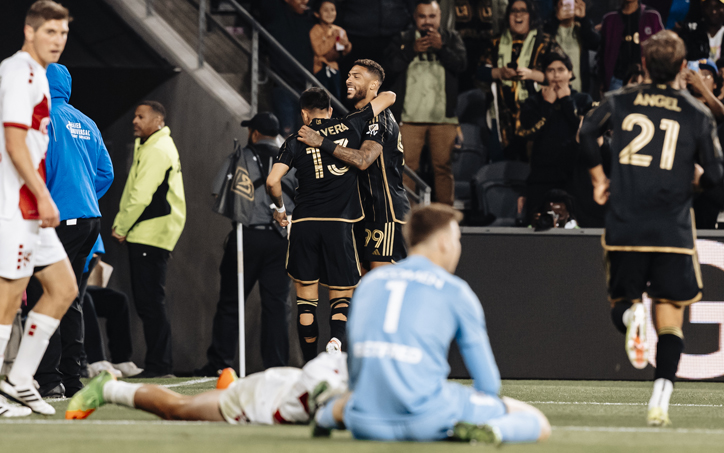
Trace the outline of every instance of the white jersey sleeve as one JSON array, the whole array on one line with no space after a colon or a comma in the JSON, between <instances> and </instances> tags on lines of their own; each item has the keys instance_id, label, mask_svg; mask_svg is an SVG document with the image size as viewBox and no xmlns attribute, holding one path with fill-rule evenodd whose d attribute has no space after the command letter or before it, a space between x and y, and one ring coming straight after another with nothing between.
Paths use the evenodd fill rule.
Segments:
<instances>
[{"instance_id":1,"label":"white jersey sleeve","mask_svg":"<svg viewBox=\"0 0 724 453\"><path fill-rule=\"evenodd\" d=\"M18 127L24 129L30 129L33 123L33 113L36 103L34 98L36 93L32 84L36 76L31 65L19 59L14 59L14 61L8 61L0 75L0 101L2 104L2 122L4 127Z\"/></svg>"}]
</instances>

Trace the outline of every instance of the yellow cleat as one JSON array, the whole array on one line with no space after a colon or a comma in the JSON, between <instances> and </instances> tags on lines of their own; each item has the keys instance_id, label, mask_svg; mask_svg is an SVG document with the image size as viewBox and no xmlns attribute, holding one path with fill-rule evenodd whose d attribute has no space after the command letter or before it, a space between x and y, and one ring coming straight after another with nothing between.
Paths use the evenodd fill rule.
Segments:
<instances>
[{"instance_id":1,"label":"yellow cleat","mask_svg":"<svg viewBox=\"0 0 724 453\"><path fill-rule=\"evenodd\" d=\"M648 410L647 422L649 426L660 427L664 427L671 426L671 422L669 417L668 412L664 412L661 407L655 407Z\"/></svg>"}]
</instances>

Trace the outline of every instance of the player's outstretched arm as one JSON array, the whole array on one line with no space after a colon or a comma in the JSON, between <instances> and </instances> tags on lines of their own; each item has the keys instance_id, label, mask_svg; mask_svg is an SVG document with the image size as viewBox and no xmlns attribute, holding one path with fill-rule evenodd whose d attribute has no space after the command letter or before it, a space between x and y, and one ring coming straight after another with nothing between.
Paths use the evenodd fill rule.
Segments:
<instances>
[{"instance_id":1,"label":"player's outstretched arm","mask_svg":"<svg viewBox=\"0 0 724 453\"><path fill-rule=\"evenodd\" d=\"M283 163L276 162L273 166L271 171L266 181L267 192L272 200L276 208L273 213L274 218L282 227L286 227L290 223L287 219L285 206L283 200L283 194L281 180L289 170L289 166Z\"/></svg>"},{"instance_id":2,"label":"player's outstretched arm","mask_svg":"<svg viewBox=\"0 0 724 453\"><path fill-rule=\"evenodd\" d=\"M364 142L359 150L341 146L328 139L323 137L316 131L304 125L299 131L297 140L308 145L326 152L332 155L340 160L361 170L366 170L381 154L383 149L382 145L374 141L368 140Z\"/></svg>"},{"instance_id":3,"label":"player's outstretched arm","mask_svg":"<svg viewBox=\"0 0 724 453\"><path fill-rule=\"evenodd\" d=\"M26 143L27 130L16 127L4 127L5 139L5 145L9 156L18 172L25 182L27 186L36 198L38 207L38 211L41 222L41 227L56 227L59 223L59 212L44 182L34 167L29 150Z\"/></svg>"},{"instance_id":4,"label":"player's outstretched arm","mask_svg":"<svg viewBox=\"0 0 724 453\"><path fill-rule=\"evenodd\" d=\"M386 109L390 107L395 103L396 99L396 94L391 91L387 91L381 93L374 99L370 102L374 113L374 117L378 115Z\"/></svg>"}]
</instances>

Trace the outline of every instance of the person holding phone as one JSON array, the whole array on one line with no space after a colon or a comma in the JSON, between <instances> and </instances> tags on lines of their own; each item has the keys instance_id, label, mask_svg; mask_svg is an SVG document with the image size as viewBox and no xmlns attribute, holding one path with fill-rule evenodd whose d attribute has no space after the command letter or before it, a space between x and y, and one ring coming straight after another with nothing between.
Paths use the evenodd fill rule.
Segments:
<instances>
[{"instance_id":1,"label":"person holding phone","mask_svg":"<svg viewBox=\"0 0 724 453\"><path fill-rule=\"evenodd\" d=\"M520 113L520 106L538 90L536 83L542 84L545 80L543 62L546 54L552 51L560 52L560 48L551 35L539 28L540 24L534 2L530 0L517 0L509 3L505 15L504 29L501 36L495 38L483 59L484 64L478 68L477 78L484 82L495 85L495 101L491 103L492 113L497 123L498 136L503 152L491 152L494 161L503 158L510 160L527 160L526 141L516 136L516 131Z\"/></svg>"},{"instance_id":2,"label":"person holding phone","mask_svg":"<svg viewBox=\"0 0 724 453\"><path fill-rule=\"evenodd\" d=\"M585 0L557 0L556 13L544 26L544 31L554 37L565 53L571 60L574 78L571 82L572 88L579 92L585 92L590 93L591 85L591 70L588 56L588 52L597 50L600 44L600 35L595 29L592 21L586 15L587 10Z\"/></svg>"}]
</instances>

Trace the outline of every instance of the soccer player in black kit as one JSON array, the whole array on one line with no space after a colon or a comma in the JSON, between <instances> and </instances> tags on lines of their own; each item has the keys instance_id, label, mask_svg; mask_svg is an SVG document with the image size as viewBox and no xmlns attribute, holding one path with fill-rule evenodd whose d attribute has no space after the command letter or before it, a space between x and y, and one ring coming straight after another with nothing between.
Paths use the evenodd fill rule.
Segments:
<instances>
[{"instance_id":1,"label":"soccer player in black kit","mask_svg":"<svg viewBox=\"0 0 724 453\"><path fill-rule=\"evenodd\" d=\"M318 333L316 311L318 300L318 284L328 286L331 307L330 326L332 338L328 346L337 351L344 340L349 299L361 276L352 226L364 218L357 178L358 170L331 156L332 150L322 147L310 147L297 140L296 133L285 141L267 180L267 189L274 204L274 217L283 227L288 225L282 197L281 179L291 167L295 168L299 184L295 200L296 206L289 238L287 272L295 282L298 310L298 333L305 362L317 357ZM333 118L329 94L321 88L310 88L300 95L301 116L305 124L329 139L331 146L359 147L367 121L395 102L394 93L382 93L374 103L341 119Z\"/></svg>"},{"instance_id":2,"label":"soccer player in black kit","mask_svg":"<svg viewBox=\"0 0 724 453\"><path fill-rule=\"evenodd\" d=\"M684 67L686 50L683 41L672 31L661 31L642 44L643 64L649 82L608 93L602 103L585 118L580 133L581 146L589 161L596 203L608 205L603 243L606 254L609 298L612 304L612 320L619 330L626 333L626 351L633 365L642 370L648 362L646 343L646 314L641 295L646 292L656 304L655 319L658 337L654 387L648 408L648 424L652 426L669 426L668 407L684 342L682 330L684 307L701 299L702 284L695 242L695 224L693 219L692 198L695 184L705 189L722 184L722 151L716 133L716 125L708 109L685 90L676 89L676 76ZM603 171L597 140L608 124L613 128L612 156L610 182Z\"/></svg>"},{"instance_id":3,"label":"soccer player in black kit","mask_svg":"<svg viewBox=\"0 0 724 453\"><path fill-rule=\"evenodd\" d=\"M404 169L404 156L399 127L392 113L388 109L368 121L360 150L338 145L334 149L333 156L363 171L359 176L364 204L365 220L354 227L360 258L370 269L383 265L397 262L405 258L407 253L401 231L404 220L410 208L402 178ZM357 60L349 73L347 81L347 97L355 102L355 108L359 111L379 96L377 94L385 76L382 67L372 60ZM311 146L319 146L330 139L321 136L309 128L303 128L299 131L300 139Z\"/></svg>"}]
</instances>

